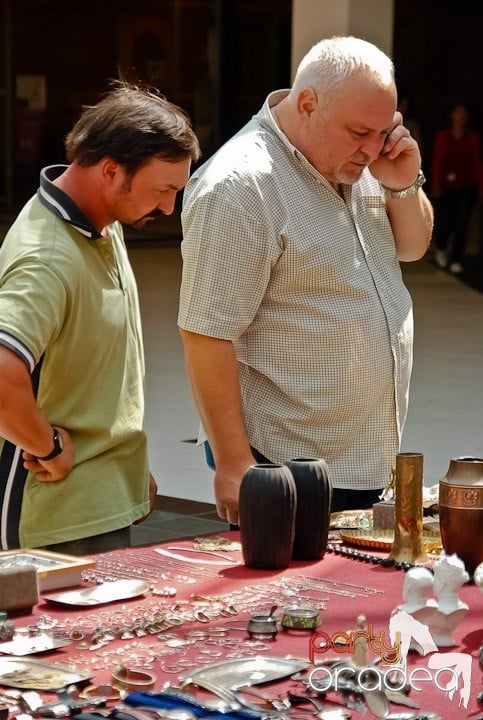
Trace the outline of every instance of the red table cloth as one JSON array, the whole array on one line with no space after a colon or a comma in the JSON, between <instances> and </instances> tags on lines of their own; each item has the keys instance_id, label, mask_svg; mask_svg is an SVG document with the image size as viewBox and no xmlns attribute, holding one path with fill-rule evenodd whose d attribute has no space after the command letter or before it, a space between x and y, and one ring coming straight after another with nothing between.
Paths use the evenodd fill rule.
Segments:
<instances>
[{"instance_id":1,"label":"red table cloth","mask_svg":"<svg viewBox=\"0 0 483 720\"><path fill-rule=\"evenodd\" d=\"M56 625L56 629L72 639L71 644L54 652L42 654L41 660L72 665L92 675L92 684L111 683L113 669L121 664L129 668L141 668L156 677L152 689L160 690L166 682L178 685L180 675L187 675L199 668L222 660L261 656L288 657L321 660L328 655L346 657L343 646L317 650L316 637L331 637L357 628L357 617L363 613L374 634L389 642L389 618L395 607L402 602L403 571L342 557L327 552L319 562L294 561L286 570L266 571L249 569L244 565L240 551L208 553L193 551L193 540L186 540L95 555L96 567L84 573L84 583L87 588L95 582L131 578L146 581L149 588L143 596L94 607L63 606L46 601L42 596L31 615L15 618L16 627ZM443 653L463 653L471 657L471 688L460 688L449 696L443 688L449 677L428 669L430 655L408 654L407 671L421 668L410 695L423 711L437 712L444 718L471 718L483 710L475 698L482 689L482 678L478 663L478 650L483 641L483 596L474 585L464 585L459 598L470 607L453 634L456 646L439 650ZM257 641L249 638L246 629L251 612L269 612L271 605L287 606L297 604L320 605L321 625L315 633L280 629L274 640ZM290 688L300 693L301 683L287 678L256 687L272 697ZM179 624L160 631L134 633L132 628L155 622L167 614ZM379 647L376 641L368 652L368 660L377 660ZM408 712L409 708L391 704L391 712ZM238 541L239 534L231 531L223 536ZM337 696L328 694L328 699L338 702ZM353 718L363 716L353 709ZM366 718L376 717L368 710Z\"/></svg>"}]
</instances>

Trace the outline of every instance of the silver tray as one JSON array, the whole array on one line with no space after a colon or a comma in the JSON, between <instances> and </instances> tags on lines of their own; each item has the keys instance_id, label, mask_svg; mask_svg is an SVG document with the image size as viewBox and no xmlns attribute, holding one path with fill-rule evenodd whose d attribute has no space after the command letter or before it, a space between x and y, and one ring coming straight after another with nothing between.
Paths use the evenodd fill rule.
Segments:
<instances>
[{"instance_id":1,"label":"silver tray","mask_svg":"<svg viewBox=\"0 0 483 720\"><path fill-rule=\"evenodd\" d=\"M0 658L0 684L9 687L24 689L35 689L45 691L57 691L71 684L75 684L92 678L93 674L80 673L69 667L41 661L25 659L21 657Z\"/></svg>"},{"instance_id":2,"label":"silver tray","mask_svg":"<svg viewBox=\"0 0 483 720\"><path fill-rule=\"evenodd\" d=\"M74 590L42 595L42 599L56 604L82 606L92 606L134 598L144 594L148 591L149 587L147 583L137 580L120 580L116 581L110 581L94 587L81 590Z\"/></svg>"},{"instance_id":3,"label":"silver tray","mask_svg":"<svg viewBox=\"0 0 483 720\"><path fill-rule=\"evenodd\" d=\"M191 682L202 688L205 680L210 686L215 685L224 689L236 690L244 686L249 686L272 681L300 672L310 665L309 661L297 660L283 658L255 656L250 658L240 658L207 665L180 676L180 680L185 683Z\"/></svg>"},{"instance_id":4,"label":"silver tray","mask_svg":"<svg viewBox=\"0 0 483 720\"><path fill-rule=\"evenodd\" d=\"M68 640L52 637L45 635L38 635L38 636L14 639L10 641L0 643L0 653L18 656L22 656L39 653L48 652L71 644L73 640Z\"/></svg>"}]
</instances>

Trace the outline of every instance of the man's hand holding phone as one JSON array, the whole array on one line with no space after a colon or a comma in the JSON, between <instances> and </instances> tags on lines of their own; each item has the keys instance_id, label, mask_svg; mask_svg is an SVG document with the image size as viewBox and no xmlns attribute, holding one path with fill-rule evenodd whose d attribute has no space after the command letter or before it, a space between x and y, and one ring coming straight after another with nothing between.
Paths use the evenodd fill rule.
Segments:
<instances>
[{"instance_id":1,"label":"man's hand holding phone","mask_svg":"<svg viewBox=\"0 0 483 720\"><path fill-rule=\"evenodd\" d=\"M386 188L398 191L411 186L415 181L421 166L421 156L418 145L408 130L403 124L403 118L400 112L395 112L392 129L387 133L385 141L378 158L370 164L369 169L372 175Z\"/></svg>"}]
</instances>

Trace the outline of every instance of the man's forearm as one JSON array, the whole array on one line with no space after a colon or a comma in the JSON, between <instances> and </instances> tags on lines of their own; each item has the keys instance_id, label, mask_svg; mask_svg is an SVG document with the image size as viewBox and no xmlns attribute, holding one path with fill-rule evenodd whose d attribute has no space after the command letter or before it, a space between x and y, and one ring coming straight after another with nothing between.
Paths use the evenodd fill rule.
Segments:
<instances>
[{"instance_id":1,"label":"man's forearm","mask_svg":"<svg viewBox=\"0 0 483 720\"><path fill-rule=\"evenodd\" d=\"M7 348L0 347L0 436L34 455L41 457L48 455L52 449L53 436L51 426L48 419L44 417L37 407L28 371L22 360Z\"/></svg>"},{"instance_id":2,"label":"man's forearm","mask_svg":"<svg viewBox=\"0 0 483 720\"><path fill-rule=\"evenodd\" d=\"M44 482L58 481L66 477L72 469L74 462L74 451L69 434L64 428L57 428L57 433L61 436L58 440L59 451L52 458L51 455L55 447L53 429L49 421L38 408L32 389L31 379L26 366L20 358L7 348L0 346L0 436L21 448L23 452L23 462L25 469L36 474L37 481Z\"/></svg>"},{"instance_id":3,"label":"man's forearm","mask_svg":"<svg viewBox=\"0 0 483 720\"><path fill-rule=\"evenodd\" d=\"M219 516L234 524L238 522L239 489L243 477L249 466L255 463L246 432L241 403L238 364L233 344L229 341L218 339L181 330L185 351L187 369L195 402L202 422L213 452L216 467L214 481L216 505Z\"/></svg>"},{"instance_id":4,"label":"man's forearm","mask_svg":"<svg viewBox=\"0 0 483 720\"><path fill-rule=\"evenodd\" d=\"M431 241L433 226L433 210L431 204L421 188L416 194L404 199L387 199L386 207L395 240L397 253L399 260L408 262L420 259L425 253Z\"/></svg>"},{"instance_id":5,"label":"man's forearm","mask_svg":"<svg viewBox=\"0 0 483 720\"><path fill-rule=\"evenodd\" d=\"M233 344L229 341L197 334L181 330L185 353L187 369L194 399L204 428L211 446L217 466L237 464L253 460L243 418L239 385L238 364Z\"/></svg>"}]
</instances>

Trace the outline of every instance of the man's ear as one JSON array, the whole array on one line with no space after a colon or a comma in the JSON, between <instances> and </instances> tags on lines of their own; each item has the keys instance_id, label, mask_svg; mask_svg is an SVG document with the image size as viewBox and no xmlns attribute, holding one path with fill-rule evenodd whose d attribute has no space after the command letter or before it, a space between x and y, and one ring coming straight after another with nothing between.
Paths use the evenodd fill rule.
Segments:
<instances>
[{"instance_id":1,"label":"man's ear","mask_svg":"<svg viewBox=\"0 0 483 720\"><path fill-rule=\"evenodd\" d=\"M308 117L309 119L312 114L318 107L318 98L317 94L313 88L309 87L301 90L297 98L297 109L300 114Z\"/></svg>"},{"instance_id":2,"label":"man's ear","mask_svg":"<svg viewBox=\"0 0 483 720\"><path fill-rule=\"evenodd\" d=\"M118 178L120 174L121 170L121 166L115 161L110 158L106 158L101 161L100 166L101 174L104 182L109 183L109 184L115 182Z\"/></svg>"}]
</instances>

